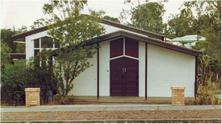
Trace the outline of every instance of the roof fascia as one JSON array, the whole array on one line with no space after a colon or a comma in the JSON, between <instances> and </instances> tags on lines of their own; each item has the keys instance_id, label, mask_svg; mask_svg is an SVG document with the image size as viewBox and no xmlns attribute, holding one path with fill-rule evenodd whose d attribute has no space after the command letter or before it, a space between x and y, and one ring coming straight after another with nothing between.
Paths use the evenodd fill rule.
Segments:
<instances>
[{"instance_id":1,"label":"roof fascia","mask_svg":"<svg viewBox=\"0 0 222 124\"><path fill-rule=\"evenodd\" d=\"M195 56L200 56L198 55L202 53L202 52L195 50L190 49L183 47L172 44L165 42L162 41L154 38L151 38L142 36L127 32L123 31L119 31L115 32L108 34L102 36L97 38L98 40L98 42L102 42L105 41L118 37L126 37L134 39L142 42L146 42L146 43L158 46L169 49L183 53ZM90 44L94 44L96 43L92 43Z\"/></svg>"},{"instance_id":2,"label":"roof fascia","mask_svg":"<svg viewBox=\"0 0 222 124\"><path fill-rule=\"evenodd\" d=\"M155 33L139 29L129 26L114 22L104 19L103 20L102 18L101 23L109 25L115 27L131 31L137 33L141 34L146 35L149 37L152 37L157 39L164 40L164 37L162 35ZM15 40L19 38L24 38L29 35L44 31L49 29L49 27L56 26L56 24L53 24L45 26L35 29L19 34L15 35L11 37L14 41Z\"/></svg>"}]
</instances>

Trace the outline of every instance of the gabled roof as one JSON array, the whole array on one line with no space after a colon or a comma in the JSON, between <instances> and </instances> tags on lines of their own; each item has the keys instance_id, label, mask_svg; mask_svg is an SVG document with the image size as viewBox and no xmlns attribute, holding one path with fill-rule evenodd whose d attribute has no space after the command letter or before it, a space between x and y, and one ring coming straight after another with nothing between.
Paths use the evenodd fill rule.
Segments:
<instances>
[{"instance_id":1,"label":"gabled roof","mask_svg":"<svg viewBox=\"0 0 222 124\"><path fill-rule=\"evenodd\" d=\"M158 46L172 50L176 51L190 55L195 56L197 56L202 53L202 52L195 50L179 46L169 43L165 42L161 40L155 39L157 38L152 38L143 36L128 32L124 31L117 31L115 32L103 35L99 37L92 39L94 40L85 41L86 43L85 45L87 46L95 44L106 41L121 37L125 37L133 39L139 41ZM71 49L73 50L76 48ZM56 55L56 52L55 53L54 55ZM58 50L54 50L56 51Z\"/></svg>"},{"instance_id":2,"label":"gabled roof","mask_svg":"<svg viewBox=\"0 0 222 124\"><path fill-rule=\"evenodd\" d=\"M165 38L162 35L148 31L143 30L129 26L125 25L115 22L104 19L102 19L101 23L104 24L119 28L127 30L141 34L146 35L149 37L157 38L158 39L162 40ZM54 25L54 26L57 24L53 24L45 26L32 30L19 34L12 36L11 38L14 40L22 38L24 39L26 36L34 34L40 32L48 30L49 28L50 27Z\"/></svg>"}]
</instances>

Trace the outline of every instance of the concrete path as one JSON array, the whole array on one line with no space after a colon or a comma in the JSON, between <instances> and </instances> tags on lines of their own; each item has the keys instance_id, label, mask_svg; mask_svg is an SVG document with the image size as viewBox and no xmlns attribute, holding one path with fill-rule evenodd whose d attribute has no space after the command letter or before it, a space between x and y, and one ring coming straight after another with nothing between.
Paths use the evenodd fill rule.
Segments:
<instances>
[{"instance_id":1,"label":"concrete path","mask_svg":"<svg viewBox=\"0 0 222 124\"><path fill-rule=\"evenodd\" d=\"M8 108L1 108L1 112L37 112L44 111L42 112L65 111L110 111L129 110L198 110L217 109L221 109L221 105L193 105L181 106L163 105L151 105L133 104L130 104L126 105L49 105L51 106L46 105L33 107L26 107L20 108L16 107Z\"/></svg>"}]
</instances>

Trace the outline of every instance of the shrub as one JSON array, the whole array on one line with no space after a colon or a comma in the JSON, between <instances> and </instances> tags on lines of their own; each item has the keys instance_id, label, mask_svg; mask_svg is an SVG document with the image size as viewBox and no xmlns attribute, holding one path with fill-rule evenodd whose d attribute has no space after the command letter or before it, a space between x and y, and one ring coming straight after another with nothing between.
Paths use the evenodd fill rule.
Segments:
<instances>
[{"instance_id":1,"label":"shrub","mask_svg":"<svg viewBox=\"0 0 222 124\"><path fill-rule=\"evenodd\" d=\"M27 82L28 80L28 87L33 88L37 87L41 89L40 93L41 103L42 104L48 104L49 102L48 98L49 96L49 90L52 90L53 94L56 94L57 92L57 77L54 75L52 62L51 53L53 51L43 49L35 58L31 58L29 61L27 69L28 75Z\"/></svg>"},{"instance_id":2,"label":"shrub","mask_svg":"<svg viewBox=\"0 0 222 124\"><path fill-rule=\"evenodd\" d=\"M13 63L15 64L5 64L5 67L1 69L1 100L2 104L17 105L23 105L25 102L25 92L24 90L27 84L26 78L27 80L26 66L26 62L23 60L18 60Z\"/></svg>"},{"instance_id":3,"label":"shrub","mask_svg":"<svg viewBox=\"0 0 222 124\"><path fill-rule=\"evenodd\" d=\"M208 80L207 85L204 85L204 86L200 84L198 88L197 94L198 93L196 96L196 98L193 102L193 104L200 105L216 105L221 104L220 100L221 99L214 96L215 94L215 92L217 88L215 84L216 83L213 83L209 81Z\"/></svg>"},{"instance_id":4,"label":"shrub","mask_svg":"<svg viewBox=\"0 0 222 124\"><path fill-rule=\"evenodd\" d=\"M48 97L49 99L49 90L52 90L53 94L57 94L57 78L53 72L52 60L51 55L51 51L42 50L42 52L34 58L30 59L28 63L27 64L25 60L18 60L13 64L5 64L4 66L1 70L2 75L1 76L2 81L1 79L2 84L1 89L1 99L2 103L0 104L15 105L24 105L25 103L25 88L40 88L40 100L41 104L48 104L49 102Z\"/></svg>"},{"instance_id":5,"label":"shrub","mask_svg":"<svg viewBox=\"0 0 222 124\"><path fill-rule=\"evenodd\" d=\"M68 98L66 97L61 96L63 95L57 94L53 97L53 104L60 104L58 105L63 104L67 104Z\"/></svg>"}]
</instances>

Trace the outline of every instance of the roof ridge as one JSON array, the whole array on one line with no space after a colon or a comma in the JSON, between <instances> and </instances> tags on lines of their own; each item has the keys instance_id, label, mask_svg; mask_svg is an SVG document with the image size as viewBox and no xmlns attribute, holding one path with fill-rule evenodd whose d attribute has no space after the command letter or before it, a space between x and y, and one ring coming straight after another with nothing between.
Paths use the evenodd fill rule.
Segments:
<instances>
[{"instance_id":1,"label":"roof ridge","mask_svg":"<svg viewBox=\"0 0 222 124\"><path fill-rule=\"evenodd\" d=\"M116 27L127 30L137 33L149 36L150 37L152 37L163 40L164 35L163 37L163 35L148 31L137 28L123 24L112 21L106 19L102 19L100 23L101 23L115 27ZM53 24L51 24L41 27L34 29L18 34L12 36L12 37L10 38L15 39L23 37L36 33L43 31L48 30L48 26L49 27L56 25L54 22Z\"/></svg>"}]
</instances>

